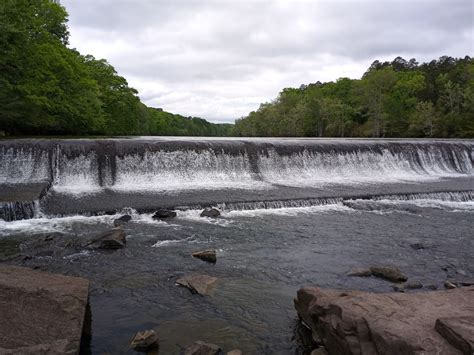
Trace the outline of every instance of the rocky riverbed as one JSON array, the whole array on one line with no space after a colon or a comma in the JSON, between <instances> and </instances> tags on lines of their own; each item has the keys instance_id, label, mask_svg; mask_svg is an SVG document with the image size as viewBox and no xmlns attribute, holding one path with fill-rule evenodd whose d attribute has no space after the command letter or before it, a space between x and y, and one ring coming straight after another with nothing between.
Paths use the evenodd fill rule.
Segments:
<instances>
[{"instance_id":1,"label":"rocky riverbed","mask_svg":"<svg viewBox=\"0 0 474 355\"><path fill-rule=\"evenodd\" d=\"M316 346L301 327L292 302L297 290L304 286L309 286L379 292L393 292L394 282L377 276L382 272L372 267L395 267L410 283L419 282L423 288L406 287L405 293L426 292L433 287L444 289L446 280L460 287L471 282L473 273L472 203L424 199L417 201L373 201L370 211L365 200L355 200L352 208L340 203L308 207L223 211L219 217L200 217L201 210L176 211L176 217L163 219L153 218L154 213L140 215L129 210L130 220L123 222L123 213L114 215L61 217L1 223L0 251L3 262L90 279L91 337L83 353L135 353L129 345L134 335L143 330L154 330L159 338L161 352L178 354L197 341L215 344L225 352L238 349L251 354L295 353L307 354ZM215 251L215 263L202 260L192 255L204 251ZM365 277L348 275L355 269L366 269ZM192 286L189 277L196 275L206 276L198 280L199 286ZM115 241L102 243L109 237Z\"/></svg>"}]
</instances>

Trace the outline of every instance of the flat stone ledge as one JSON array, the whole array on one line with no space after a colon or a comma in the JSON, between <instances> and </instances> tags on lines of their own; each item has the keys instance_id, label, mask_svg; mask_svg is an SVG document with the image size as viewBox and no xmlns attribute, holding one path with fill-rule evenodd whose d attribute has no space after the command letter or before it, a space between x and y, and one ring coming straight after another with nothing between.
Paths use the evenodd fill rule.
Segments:
<instances>
[{"instance_id":1,"label":"flat stone ledge","mask_svg":"<svg viewBox=\"0 0 474 355\"><path fill-rule=\"evenodd\" d=\"M417 354L436 354L457 355L465 353L464 349L472 349L471 341L474 324L465 325L474 320L474 286L449 290L422 292L406 294L398 293L375 293L316 288L304 288L299 290L295 302L295 307L300 317L312 331L313 338L324 345L330 354ZM456 336L446 337L445 332L439 333L441 319L445 329L448 325L444 318L450 319L450 324L463 324L462 331L456 328Z\"/></svg>"},{"instance_id":2,"label":"flat stone ledge","mask_svg":"<svg viewBox=\"0 0 474 355\"><path fill-rule=\"evenodd\" d=\"M67 276L34 270L27 268L8 265L0 265L0 312L2 320L0 324L0 354L78 354L79 352L84 320L88 299L89 281L83 278Z\"/></svg>"}]
</instances>

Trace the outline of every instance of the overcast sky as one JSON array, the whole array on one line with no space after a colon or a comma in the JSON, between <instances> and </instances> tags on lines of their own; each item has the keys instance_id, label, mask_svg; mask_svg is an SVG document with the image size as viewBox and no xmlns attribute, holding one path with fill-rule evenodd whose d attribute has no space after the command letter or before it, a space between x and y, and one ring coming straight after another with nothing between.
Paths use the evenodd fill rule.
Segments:
<instances>
[{"instance_id":1,"label":"overcast sky","mask_svg":"<svg viewBox=\"0 0 474 355\"><path fill-rule=\"evenodd\" d=\"M457 57L474 54L473 41L474 6L472 0L429 0L305 1L145 0L60 0L70 14L71 47L77 48L81 53L107 59L128 82L139 91L140 98L149 106L160 107L170 112L202 117L214 122L231 122L258 108L260 103L274 99L283 87L297 87L304 83L335 80L340 77L359 78L374 60L391 60L399 55L407 59L414 57L420 62L430 60L446 54Z\"/></svg>"}]
</instances>

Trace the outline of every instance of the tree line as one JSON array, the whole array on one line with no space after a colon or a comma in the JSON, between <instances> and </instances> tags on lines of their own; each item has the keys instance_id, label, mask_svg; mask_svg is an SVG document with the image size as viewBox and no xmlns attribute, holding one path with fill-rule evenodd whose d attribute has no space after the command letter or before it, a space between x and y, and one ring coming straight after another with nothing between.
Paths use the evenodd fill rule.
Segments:
<instances>
[{"instance_id":1,"label":"tree line","mask_svg":"<svg viewBox=\"0 0 474 355\"><path fill-rule=\"evenodd\" d=\"M140 102L137 91L129 86L125 78L119 76L113 66L103 59L97 59L90 55L82 55L76 50L68 47L69 35L67 24L68 16L66 9L56 2L49 0L1 0L0 5L0 134L15 135L194 135L217 136L227 135L232 125L210 123L200 118L183 116L169 113L162 110L148 107Z\"/></svg>"},{"instance_id":2,"label":"tree line","mask_svg":"<svg viewBox=\"0 0 474 355\"><path fill-rule=\"evenodd\" d=\"M361 79L340 78L336 82L318 83L283 89L274 101L261 104L257 110L236 121L233 134L239 136L288 136L327 137L440 137L453 138L474 137L474 59L467 56L463 58L455 58L444 56L436 60L420 64L414 59L406 60L398 56L391 62L374 61Z\"/></svg>"}]
</instances>

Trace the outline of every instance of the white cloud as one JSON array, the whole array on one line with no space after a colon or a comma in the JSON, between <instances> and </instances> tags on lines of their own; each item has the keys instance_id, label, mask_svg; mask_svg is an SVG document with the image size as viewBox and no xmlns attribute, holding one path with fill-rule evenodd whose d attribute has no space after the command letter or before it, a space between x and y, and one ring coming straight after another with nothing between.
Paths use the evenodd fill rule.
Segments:
<instances>
[{"instance_id":1,"label":"white cloud","mask_svg":"<svg viewBox=\"0 0 474 355\"><path fill-rule=\"evenodd\" d=\"M345 76L353 78L360 77L374 59L390 60L399 55L408 59L414 57L421 61L434 59L445 54L453 56L473 55L473 9L470 0L455 0L442 2L437 0L346 1L204 1L167 0L163 1L101 0L62 0L70 15L71 45L83 53L106 59L138 90L143 101L151 106L186 115L198 116L214 121L231 121L256 109L261 102L272 100L282 88L318 81L329 81Z\"/></svg>"}]
</instances>

